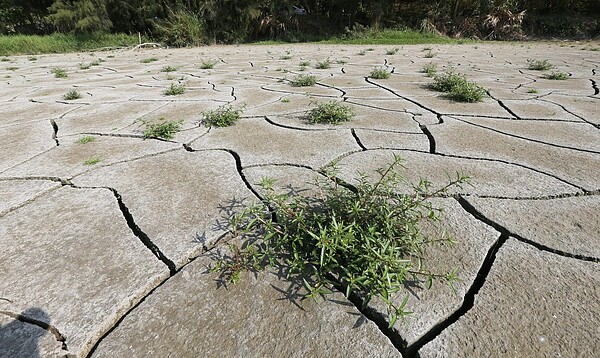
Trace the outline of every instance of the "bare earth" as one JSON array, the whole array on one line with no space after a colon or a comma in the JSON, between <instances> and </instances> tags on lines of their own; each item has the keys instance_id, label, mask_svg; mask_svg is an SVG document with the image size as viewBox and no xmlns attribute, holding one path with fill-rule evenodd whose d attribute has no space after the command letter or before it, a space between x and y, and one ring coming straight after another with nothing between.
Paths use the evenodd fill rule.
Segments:
<instances>
[{"instance_id":1,"label":"bare earth","mask_svg":"<svg viewBox=\"0 0 600 358\"><path fill-rule=\"evenodd\" d=\"M401 46L395 55L386 54L393 46L286 45L126 50L61 55L17 56L0 64L0 357L396 357L594 357L600 350L600 53L585 43L430 45L434 58L425 58L427 46ZM411 286L409 308L415 314L387 330L385 309L378 301L361 311L339 293L320 303L289 293L289 284L275 272L247 276L236 286L220 287L216 275L208 272L212 252L225 246L226 216L259 199L259 181L266 176L277 178L280 191L305 187L332 161L340 162L342 179L353 182L361 171L368 173L391 162L394 153L403 157L407 179L427 178L441 186L456 171L472 176L471 184L455 190L455 197L434 199L445 208L443 223L459 244L427 252L429 267L440 272L457 267L461 276L455 292L441 283L429 290ZM490 91L484 102L465 104L450 101L425 87L433 80L420 71L429 62L437 63L439 72L452 67ZM357 113L352 121L336 126L307 124L304 113L316 102L342 100ZM202 112L227 104L244 107L243 119L233 127L210 129L200 124ZM145 125L167 120L183 120L182 130L172 140L142 139ZM542 72L527 70L527 59L547 60L570 77L564 81L541 79ZM319 82L314 87L292 87L288 81L302 73L315 74ZM385 67L393 74L385 81L367 78L374 67ZM185 94L169 97L162 93L173 83L186 84ZM83 94L81 99L65 100L62 96L73 89ZM54 78L52 68L67 69L68 79ZM315 69L316 63L330 59L330 69ZM105 60L86 70L78 66L99 59ZM216 60L214 69L200 69L201 63ZM85 144L78 142L84 135L95 139ZM177 68L174 72L161 72L166 65ZM302 60L312 64L301 72Z\"/></svg>"}]
</instances>

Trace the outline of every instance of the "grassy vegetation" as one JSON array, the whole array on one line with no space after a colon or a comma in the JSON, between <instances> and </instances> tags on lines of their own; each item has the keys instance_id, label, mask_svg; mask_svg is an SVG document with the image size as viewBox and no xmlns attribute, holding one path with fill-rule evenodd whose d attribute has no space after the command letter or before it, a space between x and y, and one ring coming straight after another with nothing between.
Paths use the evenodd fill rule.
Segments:
<instances>
[{"instance_id":1,"label":"grassy vegetation","mask_svg":"<svg viewBox=\"0 0 600 358\"><path fill-rule=\"evenodd\" d=\"M181 84L176 84L172 83L163 93L165 95L169 96L176 95L180 95L184 93L185 91L185 85Z\"/></svg>"},{"instance_id":2,"label":"grassy vegetation","mask_svg":"<svg viewBox=\"0 0 600 358\"><path fill-rule=\"evenodd\" d=\"M329 59L326 59L326 60L318 62L317 63L315 66L316 69L328 69L331 67L331 63Z\"/></svg>"},{"instance_id":3,"label":"grassy vegetation","mask_svg":"<svg viewBox=\"0 0 600 358\"><path fill-rule=\"evenodd\" d=\"M473 82L467 81L466 76L452 71L448 71L444 73L434 76L434 83L430 84L429 87L434 90L446 93L446 97L458 102L478 102L482 100L486 93L482 87Z\"/></svg>"},{"instance_id":4,"label":"grassy vegetation","mask_svg":"<svg viewBox=\"0 0 600 358\"><path fill-rule=\"evenodd\" d=\"M162 68L161 68L160 72L167 72L165 73L173 72L177 71L177 68L169 65L170 66L166 66Z\"/></svg>"},{"instance_id":5,"label":"grassy vegetation","mask_svg":"<svg viewBox=\"0 0 600 358\"><path fill-rule=\"evenodd\" d=\"M145 63L143 64L151 63L159 60L157 59L159 58L153 57L149 57L151 58L146 58L141 60L140 63Z\"/></svg>"},{"instance_id":6,"label":"grassy vegetation","mask_svg":"<svg viewBox=\"0 0 600 358\"><path fill-rule=\"evenodd\" d=\"M86 144L92 142L96 140L96 138L92 136L84 136L82 137L76 141L76 143L81 144Z\"/></svg>"},{"instance_id":7,"label":"grassy vegetation","mask_svg":"<svg viewBox=\"0 0 600 358\"><path fill-rule=\"evenodd\" d=\"M540 60L528 59L527 61L528 65L528 69L531 70L544 71L552 69L554 66L546 60Z\"/></svg>"},{"instance_id":8,"label":"grassy vegetation","mask_svg":"<svg viewBox=\"0 0 600 358\"><path fill-rule=\"evenodd\" d=\"M327 44L352 44L375 45L396 45L419 44L443 44L468 42L468 40L460 40L438 35L431 33L424 33L414 30L402 30L384 29L379 31L373 30L367 31L363 36L356 38L350 38L338 37L320 40L315 42Z\"/></svg>"},{"instance_id":9,"label":"grassy vegetation","mask_svg":"<svg viewBox=\"0 0 600 358\"><path fill-rule=\"evenodd\" d=\"M433 206L428 199L447 193L448 189L465 182L469 178L457 174L456 179L449 178L449 184L435 191L428 180L423 180L414 185L411 193L406 194L399 188L406 182L396 168L401 167L400 157L394 157L394 161L387 167L379 169L374 177L362 175L352 191L342 187L337 179L339 168L334 166L325 170L326 177L316 182L315 195L310 197L290 194L277 194L273 188L274 180L266 177L260 183L265 193L264 203L249 207L231 219L232 234L236 239L227 253L217 256L212 271L220 272L221 278L233 283L238 282L245 271L255 272L270 268L287 273L293 292L304 290L306 298L316 298L336 291L361 299L364 307L375 297L387 306L388 324L391 328L398 319L410 314L405 308L410 294L410 285L421 283L429 289L436 280L452 285L458 278L456 269L445 272L432 272L425 267L425 253L454 241L445 235L434 237L425 236L419 227L424 224L439 225L441 209Z\"/></svg>"},{"instance_id":10,"label":"grassy vegetation","mask_svg":"<svg viewBox=\"0 0 600 358\"><path fill-rule=\"evenodd\" d=\"M209 127L225 127L233 125L239 120L243 112L242 108L235 109L230 105L224 105L212 111L207 111L202 113L203 118L201 123Z\"/></svg>"},{"instance_id":11,"label":"grassy vegetation","mask_svg":"<svg viewBox=\"0 0 600 358\"><path fill-rule=\"evenodd\" d=\"M299 75L294 78L294 79L290 81L291 86L296 87L304 87L311 86L315 85L317 80L315 76L313 75Z\"/></svg>"},{"instance_id":12,"label":"grassy vegetation","mask_svg":"<svg viewBox=\"0 0 600 358\"><path fill-rule=\"evenodd\" d=\"M421 72L425 73L427 77L433 77L437 72L437 64L432 62L431 62L427 64L422 67Z\"/></svg>"},{"instance_id":13,"label":"grassy vegetation","mask_svg":"<svg viewBox=\"0 0 600 358\"><path fill-rule=\"evenodd\" d=\"M179 131L182 121L167 120L162 116L159 123L146 123L146 128L143 134L144 138L160 138L169 140L173 138L175 134Z\"/></svg>"},{"instance_id":14,"label":"grassy vegetation","mask_svg":"<svg viewBox=\"0 0 600 358\"><path fill-rule=\"evenodd\" d=\"M107 47L116 47L133 46L139 43L137 35L114 34L106 34L79 36L75 35L55 34L45 36L31 35L8 35L0 36L0 56L28 54L57 53L64 53L99 49Z\"/></svg>"},{"instance_id":15,"label":"grassy vegetation","mask_svg":"<svg viewBox=\"0 0 600 358\"><path fill-rule=\"evenodd\" d=\"M85 160L83 164L86 165L93 165L98 164L101 160L101 159L97 157L93 157Z\"/></svg>"},{"instance_id":16,"label":"grassy vegetation","mask_svg":"<svg viewBox=\"0 0 600 358\"><path fill-rule=\"evenodd\" d=\"M370 78L377 79L387 79L390 77L391 73L386 69L381 67L377 67L372 70L369 76Z\"/></svg>"},{"instance_id":17,"label":"grassy vegetation","mask_svg":"<svg viewBox=\"0 0 600 358\"><path fill-rule=\"evenodd\" d=\"M69 90L64 96L63 94L63 99L66 100L73 100L81 98L83 96L76 90Z\"/></svg>"},{"instance_id":18,"label":"grassy vegetation","mask_svg":"<svg viewBox=\"0 0 600 358\"><path fill-rule=\"evenodd\" d=\"M209 61L202 60L201 63L200 68L203 69L211 69L216 65L217 61L211 60L207 60Z\"/></svg>"},{"instance_id":19,"label":"grassy vegetation","mask_svg":"<svg viewBox=\"0 0 600 358\"><path fill-rule=\"evenodd\" d=\"M342 122L348 121L354 116L354 112L351 108L336 101L331 101L323 103L317 103L316 107L307 112L307 120L312 124L338 124Z\"/></svg>"},{"instance_id":20,"label":"grassy vegetation","mask_svg":"<svg viewBox=\"0 0 600 358\"><path fill-rule=\"evenodd\" d=\"M67 78L68 76L68 74L66 70L61 68L53 68L51 71L51 73L53 73L56 79L57 78Z\"/></svg>"},{"instance_id":21,"label":"grassy vegetation","mask_svg":"<svg viewBox=\"0 0 600 358\"><path fill-rule=\"evenodd\" d=\"M568 79L569 75L567 73L559 71L552 71L552 72L544 74L542 77L545 79L556 80L564 80Z\"/></svg>"}]
</instances>

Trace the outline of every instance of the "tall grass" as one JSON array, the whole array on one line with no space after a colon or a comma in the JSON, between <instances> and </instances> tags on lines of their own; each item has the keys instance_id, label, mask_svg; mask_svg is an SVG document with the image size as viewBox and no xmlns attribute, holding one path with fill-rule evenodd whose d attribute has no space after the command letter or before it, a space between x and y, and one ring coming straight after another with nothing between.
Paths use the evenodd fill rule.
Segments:
<instances>
[{"instance_id":1,"label":"tall grass","mask_svg":"<svg viewBox=\"0 0 600 358\"><path fill-rule=\"evenodd\" d=\"M58 53L74 52L79 51L100 49L106 47L115 47L132 46L138 44L139 39L137 35L116 34L103 34L87 35L83 36L79 35L53 34L48 36L30 35L12 35L0 36L0 56L27 54Z\"/></svg>"}]
</instances>

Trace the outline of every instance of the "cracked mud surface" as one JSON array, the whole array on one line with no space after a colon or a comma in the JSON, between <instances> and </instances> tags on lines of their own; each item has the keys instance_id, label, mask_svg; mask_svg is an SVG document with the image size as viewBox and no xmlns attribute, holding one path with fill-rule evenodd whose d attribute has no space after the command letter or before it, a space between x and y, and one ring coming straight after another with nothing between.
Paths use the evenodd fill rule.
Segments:
<instances>
[{"instance_id":1,"label":"cracked mud surface","mask_svg":"<svg viewBox=\"0 0 600 358\"><path fill-rule=\"evenodd\" d=\"M17 70L0 69L0 132L2 136L0 170L0 324L0 356L144 357L149 356L274 356L471 357L476 356L591 357L600 350L600 248L600 97L598 89L600 56L583 45L525 44L434 45L435 58L424 58L423 46L404 46L394 55L386 55L388 47L356 46L302 45L214 47L179 50L122 51L38 56L37 62L21 56L10 58ZM457 170L471 176L471 184L454 190L451 197L433 199L445 209L443 224L459 244L425 257L433 269L459 268L460 280L454 292L441 283L428 290L412 287L409 309L416 314L388 329L384 306L374 301L364 309L339 294L322 304L299 300L276 272L266 272L232 287L218 287L215 275L207 271L212 252L225 247L226 217L261 199L260 179L268 175L278 180L278 191L302 191L334 160L341 164L340 178L348 182L389 163L395 153L404 159L406 177L413 181L423 176L440 185ZM425 88L432 80L419 71L431 61L442 71L451 67L485 87L489 94L482 103L454 103ZM339 126L307 124L303 116L313 101L343 100L357 115ZM209 129L200 124L202 112L227 104L245 107L241 121L233 127ZM143 139L144 123L156 123L163 118L182 121L182 130L171 140ZM565 81L550 81L526 67L529 58L546 59L571 76ZM288 80L301 73L312 73L318 81L314 87L291 87ZM330 58L332 68L300 70L300 61L315 63ZM385 67L393 73L388 80L366 78L374 67ZM185 83L185 94L165 97L163 90L176 82ZM69 78L55 79L50 70L57 67L67 69ZM83 94L79 100L65 100L61 97L72 88ZM78 64L103 58L99 65L82 71ZM219 59L213 70L200 69L201 61ZM166 65L178 68L173 72L161 72ZM154 56L158 61L140 63Z\"/></svg>"}]
</instances>

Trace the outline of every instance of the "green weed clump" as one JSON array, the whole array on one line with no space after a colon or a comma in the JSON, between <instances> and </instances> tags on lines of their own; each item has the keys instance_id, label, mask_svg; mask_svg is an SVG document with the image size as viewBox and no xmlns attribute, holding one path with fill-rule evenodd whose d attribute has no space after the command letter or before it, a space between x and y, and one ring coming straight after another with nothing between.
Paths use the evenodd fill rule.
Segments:
<instances>
[{"instance_id":1,"label":"green weed clump","mask_svg":"<svg viewBox=\"0 0 600 358\"><path fill-rule=\"evenodd\" d=\"M391 74L388 70L384 68L379 67L374 69L373 69L370 74L369 77L375 79L387 79L389 78Z\"/></svg>"},{"instance_id":2,"label":"green weed clump","mask_svg":"<svg viewBox=\"0 0 600 358\"><path fill-rule=\"evenodd\" d=\"M86 144L92 142L96 140L96 138L92 136L84 136L82 137L76 141L76 143L81 144Z\"/></svg>"},{"instance_id":3,"label":"green weed clump","mask_svg":"<svg viewBox=\"0 0 600 358\"><path fill-rule=\"evenodd\" d=\"M554 66L546 60L540 60L528 59L527 61L528 65L528 69L531 70L544 71L552 69Z\"/></svg>"},{"instance_id":4,"label":"green weed clump","mask_svg":"<svg viewBox=\"0 0 600 358\"><path fill-rule=\"evenodd\" d=\"M290 81L291 86L296 87L302 87L311 86L315 85L317 80L315 76L313 75L299 75L294 78L294 79Z\"/></svg>"},{"instance_id":5,"label":"green weed clump","mask_svg":"<svg viewBox=\"0 0 600 358\"><path fill-rule=\"evenodd\" d=\"M423 222L438 227L442 209L433 206L430 199L447 193L448 189L466 182L469 178L459 174L444 187L434 190L430 182L423 180L413 186L414 192L403 194L399 187L406 182L396 169L402 163L398 156L394 160L388 167L379 169L375 179L363 174L354 187L341 186L337 176L339 169L334 166L324 171L327 178L316 181L314 195L277 194L273 188L274 180L265 177L260 184L265 192L264 203L248 207L230 220L234 240L229 252L217 256L212 270L221 274L221 278L232 283L238 282L245 271L256 272L269 268L284 271L291 282L291 289L296 292L304 290L306 298L316 298L337 291L361 300L364 307L374 298L383 301L387 307L389 327L393 327L397 319L410 314L405 308L410 295L407 287L416 282L430 288L435 280L451 284L458 279L457 271L435 273L426 268L424 252L454 241L446 235L435 237L425 236L421 228ZM395 299L399 295L405 299Z\"/></svg>"},{"instance_id":6,"label":"green weed clump","mask_svg":"<svg viewBox=\"0 0 600 358\"><path fill-rule=\"evenodd\" d=\"M93 165L98 164L101 160L100 158L96 157L91 157L93 158L86 159L83 164L86 165Z\"/></svg>"},{"instance_id":7,"label":"green weed clump","mask_svg":"<svg viewBox=\"0 0 600 358\"><path fill-rule=\"evenodd\" d=\"M567 73L558 71L552 71L551 73L547 73L542 76L543 78L553 80L564 80L568 79L569 75Z\"/></svg>"},{"instance_id":8,"label":"green weed clump","mask_svg":"<svg viewBox=\"0 0 600 358\"><path fill-rule=\"evenodd\" d=\"M397 53L399 50L399 48L394 48L386 51L386 55L393 55L397 54Z\"/></svg>"},{"instance_id":9,"label":"green weed clump","mask_svg":"<svg viewBox=\"0 0 600 358\"><path fill-rule=\"evenodd\" d=\"M207 111L202 113L203 117L201 123L209 127L225 127L233 125L240 119L243 112L242 108L235 109L230 105L224 105L212 111Z\"/></svg>"},{"instance_id":10,"label":"green weed clump","mask_svg":"<svg viewBox=\"0 0 600 358\"><path fill-rule=\"evenodd\" d=\"M63 94L63 99L66 100L73 100L81 98L83 96L76 90L69 90L64 96Z\"/></svg>"},{"instance_id":11,"label":"green weed clump","mask_svg":"<svg viewBox=\"0 0 600 358\"><path fill-rule=\"evenodd\" d=\"M177 71L177 68L172 66L166 66L162 68L160 72L167 72L165 73L173 72Z\"/></svg>"},{"instance_id":12,"label":"green weed clump","mask_svg":"<svg viewBox=\"0 0 600 358\"><path fill-rule=\"evenodd\" d=\"M144 138L160 138L168 140L172 139L179 130L183 121L166 120L164 117L160 117L159 123L146 123L146 128L143 134Z\"/></svg>"},{"instance_id":13,"label":"green weed clump","mask_svg":"<svg viewBox=\"0 0 600 358\"><path fill-rule=\"evenodd\" d=\"M140 62L145 64L150 63L157 61L158 61L158 58L154 57L150 57L152 58L146 58L141 60Z\"/></svg>"},{"instance_id":14,"label":"green weed clump","mask_svg":"<svg viewBox=\"0 0 600 358\"><path fill-rule=\"evenodd\" d=\"M323 103L317 103L316 107L307 112L307 121L312 124L337 124L348 121L354 116L354 112L351 108L336 101L331 101Z\"/></svg>"},{"instance_id":15,"label":"green weed clump","mask_svg":"<svg viewBox=\"0 0 600 358\"><path fill-rule=\"evenodd\" d=\"M431 62L427 64L422 67L421 72L425 73L427 77L433 77L437 72L437 64Z\"/></svg>"},{"instance_id":16,"label":"green weed clump","mask_svg":"<svg viewBox=\"0 0 600 358\"><path fill-rule=\"evenodd\" d=\"M328 69L331 67L331 63L329 59L327 59L323 61L317 63L315 67L317 69Z\"/></svg>"},{"instance_id":17,"label":"green weed clump","mask_svg":"<svg viewBox=\"0 0 600 358\"><path fill-rule=\"evenodd\" d=\"M176 84L172 83L163 93L165 95L169 96L176 95L180 95L184 93L185 91L185 85L181 84Z\"/></svg>"},{"instance_id":18,"label":"green weed clump","mask_svg":"<svg viewBox=\"0 0 600 358\"><path fill-rule=\"evenodd\" d=\"M67 78L68 76L68 74L66 70L61 68L54 68L50 71L54 74L55 78Z\"/></svg>"},{"instance_id":19,"label":"green weed clump","mask_svg":"<svg viewBox=\"0 0 600 358\"><path fill-rule=\"evenodd\" d=\"M208 61L202 60L201 63L200 68L203 69L212 69L216 65L217 61L213 61L209 60Z\"/></svg>"},{"instance_id":20,"label":"green weed clump","mask_svg":"<svg viewBox=\"0 0 600 358\"><path fill-rule=\"evenodd\" d=\"M434 83L430 84L430 88L434 90L446 93L446 97L455 101L462 102L478 102L482 100L486 93L482 87L473 82L467 81L466 76L450 71L447 72L434 76Z\"/></svg>"}]
</instances>

